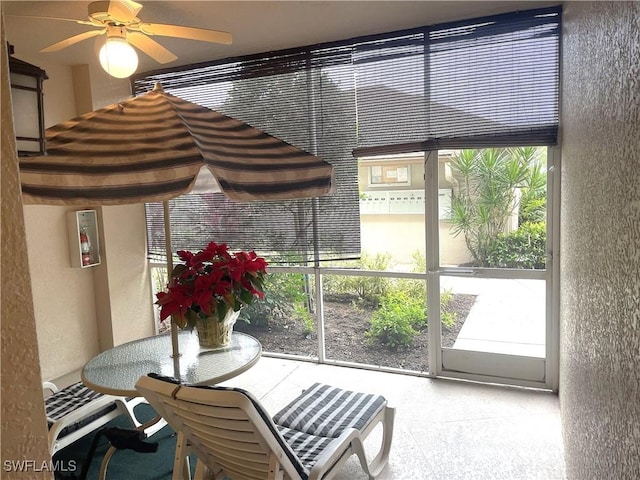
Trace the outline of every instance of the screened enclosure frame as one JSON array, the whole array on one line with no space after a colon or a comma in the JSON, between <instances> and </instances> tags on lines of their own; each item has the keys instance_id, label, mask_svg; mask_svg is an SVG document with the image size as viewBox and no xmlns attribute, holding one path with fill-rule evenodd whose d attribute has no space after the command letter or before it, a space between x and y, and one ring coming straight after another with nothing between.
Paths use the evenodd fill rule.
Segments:
<instances>
[{"instance_id":1,"label":"screened enclosure frame","mask_svg":"<svg viewBox=\"0 0 640 480\"><path fill-rule=\"evenodd\" d=\"M199 247L207 240L223 241L238 249L253 249L287 266L273 268L274 273L293 271L315 276L319 363L347 364L325 358L322 274L405 276L431 281L439 267L436 232L426 233L427 266L425 273L407 274L342 269L340 261L360 256L360 223L358 179L358 157L458 149L524 146L554 146L558 144L561 6L556 6L417 28L256 55L226 59L141 74L132 78L134 92L143 93L159 80L167 91L251 124L331 163L336 173L336 191L329 196L286 203L260 202L225 206L229 201L220 196L203 220L227 218L212 228L202 229L202 236L187 234L198 221L187 212L204 209L197 203L189 203L189 195L176 199L175 229L173 250ZM529 386L552 386L556 383L557 358L548 336L545 382L524 382ZM442 374L442 352L430 349L430 375ZM553 287L557 278L557 262L552 263L553 272L531 273L532 277L546 276ZM438 288L431 287L427 294L427 304L439 304ZM547 302L547 323L557 309L555 296ZM425 208L425 216L437 217L437 206L432 200ZM300 207L305 213L295 217L279 214ZM437 319L429 318L431 336L439 332ZM270 221L263 229L255 218L268 216ZM156 250L151 240L149 252L164 252L163 241ZM557 226L557 215L553 215L552 233ZM248 215L248 220L240 220L239 211ZM488 377L492 381L501 382L500 377ZM149 218L154 213L147 207Z\"/></svg>"}]
</instances>

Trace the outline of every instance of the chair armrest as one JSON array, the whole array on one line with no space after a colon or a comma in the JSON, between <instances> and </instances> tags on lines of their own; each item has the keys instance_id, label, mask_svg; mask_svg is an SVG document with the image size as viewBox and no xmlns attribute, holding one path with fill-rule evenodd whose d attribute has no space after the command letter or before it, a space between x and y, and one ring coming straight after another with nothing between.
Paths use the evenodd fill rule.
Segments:
<instances>
[{"instance_id":1,"label":"chair armrest","mask_svg":"<svg viewBox=\"0 0 640 480\"><path fill-rule=\"evenodd\" d=\"M56 421L53 421L50 430L50 436L57 436L57 432L60 431L67 426L77 422L94 413L114 402L113 397L105 396L93 400L85 405L82 406L67 414L62 418Z\"/></svg>"},{"instance_id":2,"label":"chair armrest","mask_svg":"<svg viewBox=\"0 0 640 480\"><path fill-rule=\"evenodd\" d=\"M60 390L59 389L53 382L45 381L42 385L43 390L48 390L53 394L58 392Z\"/></svg>"}]
</instances>

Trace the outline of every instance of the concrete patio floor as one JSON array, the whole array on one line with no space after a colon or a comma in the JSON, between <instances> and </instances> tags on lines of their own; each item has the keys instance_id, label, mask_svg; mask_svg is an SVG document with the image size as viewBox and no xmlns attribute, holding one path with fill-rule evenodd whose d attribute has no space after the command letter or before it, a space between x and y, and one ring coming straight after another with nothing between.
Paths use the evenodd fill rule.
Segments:
<instances>
[{"instance_id":1,"label":"concrete patio floor","mask_svg":"<svg viewBox=\"0 0 640 480\"><path fill-rule=\"evenodd\" d=\"M441 283L442 289L449 289L454 293L472 294L478 296L462 327L453 348L476 351L527 356L545 358L545 283L541 280L525 280L443 277Z\"/></svg>"},{"instance_id":2,"label":"concrete patio floor","mask_svg":"<svg viewBox=\"0 0 640 480\"><path fill-rule=\"evenodd\" d=\"M266 357L262 357L255 367L224 384L248 389L257 396L270 413L274 413L308 386L317 381L353 390L383 394L396 409L396 417L390 462L380 478L384 480L419 480L426 479L449 480L484 479L499 480L553 480L565 478L558 395L547 392L410 376ZM355 480L367 478L353 456L338 475L336 480ZM378 428L369 438L366 445L368 451L374 454L381 436Z\"/></svg>"}]
</instances>

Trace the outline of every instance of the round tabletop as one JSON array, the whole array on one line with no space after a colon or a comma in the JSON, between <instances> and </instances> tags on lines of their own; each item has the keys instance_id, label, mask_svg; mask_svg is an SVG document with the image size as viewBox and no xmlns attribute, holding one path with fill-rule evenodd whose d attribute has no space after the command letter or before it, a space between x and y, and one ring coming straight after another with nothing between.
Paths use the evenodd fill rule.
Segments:
<instances>
[{"instance_id":1,"label":"round tabletop","mask_svg":"<svg viewBox=\"0 0 640 480\"><path fill-rule=\"evenodd\" d=\"M238 332L233 332L229 346L213 349L200 348L196 332L180 331L178 336L180 357L176 359L172 358L172 346L170 333L145 338L117 346L100 354L91 360L83 367L81 377L86 386L100 393L121 396L139 396L134 386L140 377L152 373L178 378L181 382L189 384L216 384L231 378L247 370L259 360L261 353L261 346L258 340L248 335Z\"/></svg>"}]
</instances>

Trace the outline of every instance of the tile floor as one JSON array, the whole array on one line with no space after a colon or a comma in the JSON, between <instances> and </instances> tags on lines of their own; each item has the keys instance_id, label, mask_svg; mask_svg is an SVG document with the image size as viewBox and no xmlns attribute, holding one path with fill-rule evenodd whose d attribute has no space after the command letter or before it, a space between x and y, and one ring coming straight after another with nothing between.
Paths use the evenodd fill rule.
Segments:
<instances>
[{"instance_id":1,"label":"tile floor","mask_svg":"<svg viewBox=\"0 0 640 480\"><path fill-rule=\"evenodd\" d=\"M224 384L245 388L253 392L270 412L274 413L315 380L348 389L383 394L396 409L394 436L389 465L381 476L381 480L420 480L424 479L451 480L489 479L494 480L553 480L565 478L558 396L551 393L438 379L433 379L264 357L255 367ZM358 480L367 478L353 456L338 475L335 480ZM368 439L366 446L373 454L381 436L377 429Z\"/></svg>"}]
</instances>

